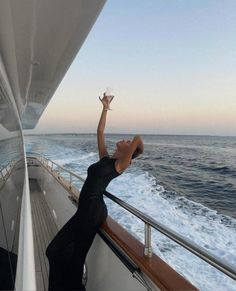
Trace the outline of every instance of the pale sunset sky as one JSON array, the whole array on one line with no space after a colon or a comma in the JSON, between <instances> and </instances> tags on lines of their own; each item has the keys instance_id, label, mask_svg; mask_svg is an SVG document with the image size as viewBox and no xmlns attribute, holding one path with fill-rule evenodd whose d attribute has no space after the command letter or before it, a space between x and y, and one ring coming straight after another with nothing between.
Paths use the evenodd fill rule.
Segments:
<instances>
[{"instance_id":1,"label":"pale sunset sky","mask_svg":"<svg viewBox=\"0 0 236 291\"><path fill-rule=\"evenodd\" d=\"M161 0L108 0L80 51L42 116L36 128L32 133L90 133L95 132L102 107L98 98L108 86L113 88L115 97L111 105L112 111L108 112L106 133L189 134L236 135L236 0L175 0L171 1Z\"/></svg>"}]
</instances>

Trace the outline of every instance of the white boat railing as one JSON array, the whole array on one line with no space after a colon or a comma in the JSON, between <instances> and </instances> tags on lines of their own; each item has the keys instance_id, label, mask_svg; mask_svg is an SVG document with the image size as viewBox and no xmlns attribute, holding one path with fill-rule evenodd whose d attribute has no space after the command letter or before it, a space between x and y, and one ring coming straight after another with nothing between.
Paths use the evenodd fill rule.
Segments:
<instances>
[{"instance_id":1,"label":"white boat railing","mask_svg":"<svg viewBox=\"0 0 236 291\"><path fill-rule=\"evenodd\" d=\"M32 218L31 211L30 194L29 185L28 170L25 166L25 175L23 192L22 199L20 217L19 243L18 246L18 255L16 275L15 284L15 291L32 291L36 290L36 278L35 263L34 252L33 235Z\"/></svg>"},{"instance_id":2,"label":"white boat railing","mask_svg":"<svg viewBox=\"0 0 236 291\"><path fill-rule=\"evenodd\" d=\"M233 265L227 262L223 259L217 257L213 254L198 245L187 238L181 235L165 225L155 220L151 217L139 210L122 200L110 193L105 190L104 195L117 204L144 222L144 255L148 257L152 257L151 236L151 228L153 228L166 236L197 256L206 262L219 270L231 278L236 280L236 266ZM56 170L59 176L64 172L68 175L69 173L69 179L70 183L69 189L71 189L73 185L73 182L77 179L83 182L85 181L82 177L65 168L49 159L41 156L40 155L36 156L30 152L26 154L30 156L27 158L37 158L41 163L52 171ZM63 175L60 176L63 177Z\"/></svg>"},{"instance_id":3,"label":"white boat railing","mask_svg":"<svg viewBox=\"0 0 236 291\"><path fill-rule=\"evenodd\" d=\"M15 289L13 290L20 291L22 290L27 291L31 291L36 290L35 271L34 272L35 267L34 258L33 239L32 224L31 211L29 189L29 185L28 172L27 167L24 167L25 174L23 190L22 195L21 209L20 214L20 221L19 240L18 249L17 266L15 282ZM2 188L12 174L13 170L18 163L22 163L25 159L21 159L17 160L13 160L1 169L0 170L0 179L2 183L0 185L0 189Z\"/></svg>"}]
</instances>

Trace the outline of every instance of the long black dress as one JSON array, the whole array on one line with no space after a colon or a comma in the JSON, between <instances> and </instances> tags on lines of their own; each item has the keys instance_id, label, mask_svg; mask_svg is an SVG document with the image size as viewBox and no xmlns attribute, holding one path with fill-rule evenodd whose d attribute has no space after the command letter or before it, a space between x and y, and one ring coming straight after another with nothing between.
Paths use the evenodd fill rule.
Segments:
<instances>
[{"instance_id":1,"label":"long black dress","mask_svg":"<svg viewBox=\"0 0 236 291\"><path fill-rule=\"evenodd\" d=\"M81 191L79 201L79 205L76 212L69 221L65 224L52 241L47 248L46 252L49 262L49 291L72 290L85 290L82 284L83 267L87 253L101 224L106 220L107 214L107 209L103 199L103 193L110 181L120 175L115 168L115 159L104 157L101 160L93 164L89 167L87 172L88 174Z\"/></svg>"}]
</instances>

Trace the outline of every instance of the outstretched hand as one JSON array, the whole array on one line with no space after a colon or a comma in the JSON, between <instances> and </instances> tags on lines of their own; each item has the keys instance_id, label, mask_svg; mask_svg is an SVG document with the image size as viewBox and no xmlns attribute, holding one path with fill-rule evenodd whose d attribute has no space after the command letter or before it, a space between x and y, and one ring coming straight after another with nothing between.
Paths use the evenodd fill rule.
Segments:
<instances>
[{"instance_id":1,"label":"outstretched hand","mask_svg":"<svg viewBox=\"0 0 236 291\"><path fill-rule=\"evenodd\" d=\"M103 97L102 99L99 95L99 98L102 103L104 107L104 108L109 109L109 106L114 97L115 96L106 96L105 92L103 95Z\"/></svg>"}]
</instances>

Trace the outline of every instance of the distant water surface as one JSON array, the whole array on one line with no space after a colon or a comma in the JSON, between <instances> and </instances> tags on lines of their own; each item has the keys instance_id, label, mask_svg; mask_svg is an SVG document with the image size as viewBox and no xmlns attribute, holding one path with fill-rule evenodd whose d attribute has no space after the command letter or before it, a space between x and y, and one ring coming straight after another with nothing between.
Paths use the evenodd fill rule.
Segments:
<instances>
[{"instance_id":1,"label":"distant water surface","mask_svg":"<svg viewBox=\"0 0 236 291\"><path fill-rule=\"evenodd\" d=\"M165 189L188 198L191 200L199 202L222 213L236 218L236 137L193 136L145 136L145 153L143 159L140 160L140 166L151 173L165 188Z\"/></svg>"},{"instance_id":2,"label":"distant water surface","mask_svg":"<svg viewBox=\"0 0 236 291\"><path fill-rule=\"evenodd\" d=\"M131 167L122 175L111 182L107 190L156 219L224 260L236 266L236 137L190 136L143 135L145 150L144 154L132 163ZM96 140L96 134L67 134L65 135L54 135L26 136L27 151L40 153L68 168L85 178L87 174L87 167L98 159ZM236 283L186 251L162 235L153 231L153 247L156 253L186 277L201 290L236 290ZM143 240L143 224L106 199L110 215L117 220L136 235L138 239ZM108 149L111 154L114 150L116 142L121 139L129 139L133 136L125 135L106 135ZM78 183L78 188L82 187Z\"/></svg>"}]
</instances>

